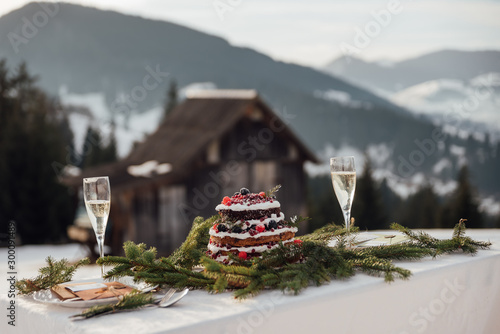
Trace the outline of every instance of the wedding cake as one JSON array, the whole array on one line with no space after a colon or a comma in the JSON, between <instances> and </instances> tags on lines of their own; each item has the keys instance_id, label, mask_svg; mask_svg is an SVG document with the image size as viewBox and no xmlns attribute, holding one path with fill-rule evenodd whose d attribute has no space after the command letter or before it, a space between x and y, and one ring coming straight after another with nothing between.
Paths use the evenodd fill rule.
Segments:
<instances>
[{"instance_id":1,"label":"wedding cake","mask_svg":"<svg viewBox=\"0 0 500 334\"><path fill-rule=\"evenodd\" d=\"M284 215L281 211L280 204L274 196L267 196L265 192L251 193L247 188L243 188L231 197L226 196L216 208L222 219L211 227L209 232L210 238L207 255L216 260L227 264L231 262L228 255L232 253L242 259L248 259L261 256L263 252L276 248L280 242L284 244L294 242L294 238L297 228L288 226Z\"/></svg>"}]
</instances>

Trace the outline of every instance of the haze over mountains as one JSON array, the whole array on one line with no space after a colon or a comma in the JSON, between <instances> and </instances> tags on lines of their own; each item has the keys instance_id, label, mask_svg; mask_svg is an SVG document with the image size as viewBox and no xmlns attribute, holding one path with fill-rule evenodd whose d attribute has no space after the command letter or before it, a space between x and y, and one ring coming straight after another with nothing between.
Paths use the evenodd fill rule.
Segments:
<instances>
[{"instance_id":1,"label":"haze over mountains","mask_svg":"<svg viewBox=\"0 0 500 334\"><path fill-rule=\"evenodd\" d=\"M286 119L306 143L323 158L341 152L360 155L366 150L374 161L377 179L387 178L394 189L412 189L426 182L433 182L441 193L452 189L454 177L463 162L468 161L475 181L484 196L500 199L500 184L495 169L500 158L493 154L497 149L472 138L463 138L449 134L436 138L435 134L442 129L428 120L417 117L405 108L368 89L357 86L355 75L349 72L356 68L352 65L343 70L336 66L337 75L333 76L311 68L280 62L248 48L234 47L223 39L172 23L153 20L64 3L52 5L52 13L38 3L31 3L0 18L0 58L6 58L9 66L16 66L25 59L31 72L40 75L40 86L66 103L88 105L91 115L76 113L69 118L77 137L81 139L89 121L98 124L114 119L118 126L119 141L128 143L122 154L130 147L131 142L154 130L158 124L168 84L174 77L180 87L199 84L234 89L257 89L266 102ZM384 77L382 88L389 91L395 81L383 73L383 68L370 67L357 69L358 74L374 73L370 82L377 86L377 76ZM404 72L401 76L404 80L398 92L428 79L434 80L443 76L426 77L416 80L411 72ZM474 70L464 72L457 80L473 80ZM480 150L488 151L488 158L480 160L477 155ZM41 13L46 13L47 22L38 21ZM145 83L144 78L148 75L156 80ZM417 161L414 151L424 158ZM146 92L145 96L137 95L140 90ZM341 78L345 75L349 82Z\"/></svg>"},{"instance_id":2,"label":"haze over mountains","mask_svg":"<svg viewBox=\"0 0 500 334\"><path fill-rule=\"evenodd\" d=\"M394 103L409 110L425 115L438 124L447 125L448 130L461 130L462 134L492 132L497 140L500 136L500 51L469 51L443 50L414 58L390 64L381 64L373 62L367 62L353 57L342 57L334 60L324 67L325 72L349 81L387 98ZM446 119L446 115L454 110L462 112L465 116L459 127L450 125L452 119Z\"/></svg>"}]
</instances>

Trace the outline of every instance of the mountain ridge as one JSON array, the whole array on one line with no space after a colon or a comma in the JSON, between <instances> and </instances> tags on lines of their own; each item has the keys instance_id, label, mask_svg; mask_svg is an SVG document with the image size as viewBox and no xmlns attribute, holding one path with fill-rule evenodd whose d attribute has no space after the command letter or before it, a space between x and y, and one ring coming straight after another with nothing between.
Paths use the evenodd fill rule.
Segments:
<instances>
[{"instance_id":1,"label":"mountain ridge","mask_svg":"<svg viewBox=\"0 0 500 334\"><path fill-rule=\"evenodd\" d=\"M443 78L448 79L469 80L476 76L490 72L500 70L500 50L463 51L459 50L445 49L394 62L389 67L380 65L376 62L368 62L358 58L342 56L331 61L322 68L325 72L345 79L350 78L351 82L367 87L381 86L382 89L390 91L404 89L419 83Z\"/></svg>"}]
</instances>

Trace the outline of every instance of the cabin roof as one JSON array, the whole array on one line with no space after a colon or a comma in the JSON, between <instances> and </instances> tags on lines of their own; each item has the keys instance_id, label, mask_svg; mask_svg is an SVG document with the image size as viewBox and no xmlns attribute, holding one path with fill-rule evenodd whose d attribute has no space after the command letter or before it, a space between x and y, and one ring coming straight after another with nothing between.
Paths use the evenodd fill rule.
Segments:
<instances>
[{"instance_id":1,"label":"cabin roof","mask_svg":"<svg viewBox=\"0 0 500 334\"><path fill-rule=\"evenodd\" d=\"M187 94L187 99L176 107L154 133L149 136L141 143L137 145L127 157L117 162L84 170L78 180L67 179L67 183L76 185L80 183L82 177L101 175L109 175L114 185L127 183L129 185L141 181L161 178L165 182L172 182L187 175L191 163L205 151L211 142L229 132L243 117L248 116L258 107L263 113L263 123L272 121L274 126L281 129L280 134L296 145L302 156L307 160L314 162L319 162L314 154L308 149L279 116L274 113L260 98L255 90L209 90ZM151 170L152 174L147 176L133 175L135 170L140 175L141 168L147 172Z\"/></svg>"}]
</instances>

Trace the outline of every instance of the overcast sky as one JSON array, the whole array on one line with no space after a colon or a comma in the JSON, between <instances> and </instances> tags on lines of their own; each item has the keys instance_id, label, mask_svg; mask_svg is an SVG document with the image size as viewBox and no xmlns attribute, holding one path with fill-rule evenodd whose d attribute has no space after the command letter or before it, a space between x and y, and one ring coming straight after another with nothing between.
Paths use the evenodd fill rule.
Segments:
<instances>
[{"instance_id":1,"label":"overcast sky","mask_svg":"<svg viewBox=\"0 0 500 334\"><path fill-rule=\"evenodd\" d=\"M251 47L276 59L311 66L321 66L342 54L342 49L357 53L359 57L368 60L398 60L445 48L467 50L500 49L500 1L486 0L413 0L357 0L353 1L317 0L66 0L69 2L174 22L225 38L235 45ZM25 0L5 0L0 2L0 16L29 2ZM390 13L390 15L381 15L382 24L376 22L372 13ZM360 37L360 31L366 31L372 36Z\"/></svg>"}]
</instances>

